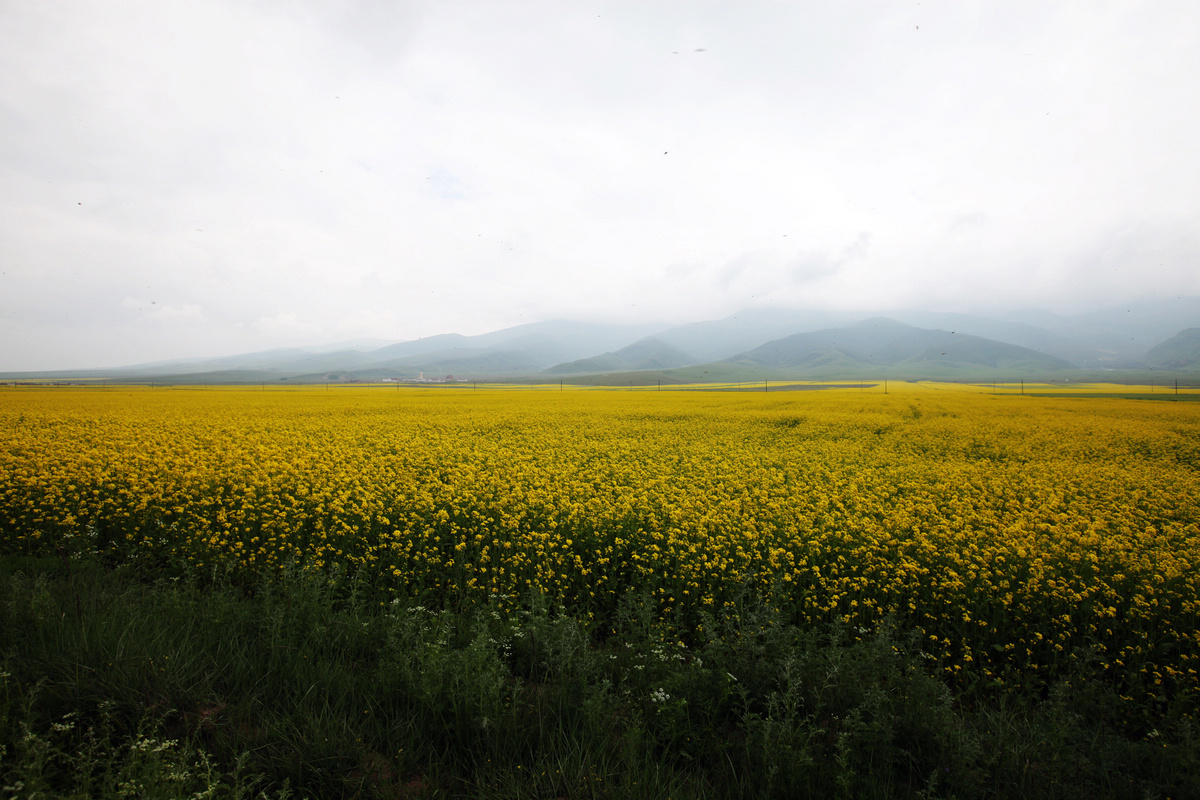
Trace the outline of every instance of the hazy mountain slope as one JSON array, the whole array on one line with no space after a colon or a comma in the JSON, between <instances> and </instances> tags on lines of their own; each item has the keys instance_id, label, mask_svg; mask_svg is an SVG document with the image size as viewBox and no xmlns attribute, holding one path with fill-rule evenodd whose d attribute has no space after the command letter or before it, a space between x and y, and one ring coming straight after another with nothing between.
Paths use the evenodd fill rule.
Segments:
<instances>
[{"instance_id":1,"label":"hazy mountain slope","mask_svg":"<svg viewBox=\"0 0 1200 800\"><path fill-rule=\"evenodd\" d=\"M757 366L798 376L826 377L838 374L868 374L886 369L909 375L947 376L960 372L987 370L1013 370L1039 372L1073 368L1069 362L1030 349L956 332L917 328L886 318L873 318L845 327L792 335L766 344L727 361Z\"/></svg>"},{"instance_id":2,"label":"hazy mountain slope","mask_svg":"<svg viewBox=\"0 0 1200 800\"><path fill-rule=\"evenodd\" d=\"M844 312L829 312L775 309L747 309L720 320L692 323L668 329L656 334L655 338L704 362L721 360L790 334L830 327L859 319L863 315Z\"/></svg>"},{"instance_id":3,"label":"hazy mountain slope","mask_svg":"<svg viewBox=\"0 0 1200 800\"><path fill-rule=\"evenodd\" d=\"M255 370L304 371L323 368L312 364L323 363L322 359L336 363L351 362L365 354L375 351L382 344L377 340L358 340L321 346L280 348L228 356L175 359L101 370L101 373L125 375L182 375L191 373L214 372L229 370Z\"/></svg>"},{"instance_id":4,"label":"hazy mountain slope","mask_svg":"<svg viewBox=\"0 0 1200 800\"><path fill-rule=\"evenodd\" d=\"M442 334L409 341L391 344L371 351L374 363L381 363L387 361L447 350L457 347L464 347L468 346L469 337L456 334Z\"/></svg>"},{"instance_id":5,"label":"hazy mountain slope","mask_svg":"<svg viewBox=\"0 0 1200 800\"><path fill-rule=\"evenodd\" d=\"M381 362L350 370L330 370L289 376L289 380L298 383L317 383L329 381L366 381L431 379L438 380L451 375L457 380L484 380L494 378L507 378L536 374L539 368L520 351L506 351L481 348L460 348Z\"/></svg>"},{"instance_id":6,"label":"hazy mountain slope","mask_svg":"<svg viewBox=\"0 0 1200 800\"><path fill-rule=\"evenodd\" d=\"M1169 339L1150 349L1142 359L1146 366L1153 368L1180 371L1200 370L1200 327L1185 329Z\"/></svg>"},{"instance_id":7,"label":"hazy mountain slope","mask_svg":"<svg viewBox=\"0 0 1200 800\"><path fill-rule=\"evenodd\" d=\"M314 351L304 348L281 348L222 357L180 359L133 365L99 371L103 373L134 376L173 375L227 370L262 369L272 369L279 363L305 358L314 355Z\"/></svg>"},{"instance_id":8,"label":"hazy mountain slope","mask_svg":"<svg viewBox=\"0 0 1200 800\"><path fill-rule=\"evenodd\" d=\"M1075 364L1094 362L1103 356L1102 352L1070 337L1029 323L999 320L981 316L942 312L902 311L888 314L893 319L918 328L946 330L959 334L966 334L1016 345L1053 356Z\"/></svg>"},{"instance_id":9,"label":"hazy mountain slope","mask_svg":"<svg viewBox=\"0 0 1200 800\"><path fill-rule=\"evenodd\" d=\"M243 370L273 371L303 378L323 373L347 375L384 374L396 367L437 372L455 369L510 374L515 371L538 372L553 364L627 346L664 326L660 325L609 325L556 320L522 325L475 336L444 334L379 346L374 342L364 345L285 348L222 357L179 359L99 371L97 375L157 377L226 373L237 376Z\"/></svg>"},{"instance_id":10,"label":"hazy mountain slope","mask_svg":"<svg viewBox=\"0 0 1200 800\"><path fill-rule=\"evenodd\" d=\"M668 369L698 363L696 358L662 341L656 337L649 337L640 340L618 351L584 359L559 364L546 370L546 374L572 374L659 369Z\"/></svg>"},{"instance_id":11,"label":"hazy mountain slope","mask_svg":"<svg viewBox=\"0 0 1200 800\"><path fill-rule=\"evenodd\" d=\"M347 370L366 365L372 363L376 359L373 352L362 352L355 350L345 350L332 352L308 354L298 358L278 360L262 366L264 368L291 373L302 373L326 370Z\"/></svg>"},{"instance_id":12,"label":"hazy mountain slope","mask_svg":"<svg viewBox=\"0 0 1200 800\"><path fill-rule=\"evenodd\" d=\"M384 370L395 368L410 372L416 370L428 373L465 374L476 376L510 375L518 372L535 373L555 364L593 354L597 348L610 349L627 346L657 326L622 326L572 322L558 320L519 326L476 336L443 335L390 346L372 353L376 358L364 363L358 370Z\"/></svg>"},{"instance_id":13,"label":"hazy mountain slope","mask_svg":"<svg viewBox=\"0 0 1200 800\"><path fill-rule=\"evenodd\" d=\"M836 353L855 362L882 366L895 363L911 356L932 345L935 339L934 332L916 328L885 318L873 318L842 328L831 328L795 334L769 342L729 360L755 363L775 369L794 367L810 363L815 353Z\"/></svg>"},{"instance_id":14,"label":"hazy mountain slope","mask_svg":"<svg viewBox=\"0 0 1200 800\"><path fill-rule=\"evenodd\" d=\"M414 377L417 371L424 373L426 377L438 377L450 374L462 379L480 379L495 377L533 374L540 370L543 361L531 359L524 351L493 350L480 348L465 350L451 354L439 354L438 357L412 363L408 366L408 377Z\"/></svg>"},{"instance_id":15,"label":"hazy mountain slope","mask_svg":"<svg viewBox=\"0 0 1200 800\"><path fill-rule=\"evenodd\" d=\"M543 374L554 375L569 375L601 373L619 371L625 371L631 369L620 357L612 353L605 353L594 357L559 364L545 370Z\"/></svg>"},{"instance_id":16,"label":"hazy mountain slope","mask_svg":"<svg viewBox=\"0 0 1200 800\"><path fill-rule=\"evenodd\" d=\"M471 346L511 349L524 349L552 344L555 352L564 354L554 362L577 359L601 352L617 350L645 337L663 330L666 326L659 324L619 325L580 322L565 320L550 320L516 326L469 338Z\"/></svg>"},{"instance_id":17,"label":"hazy mountain slope","mask_svg":"<svg viewBox=\"0 0 1200 800\"><path fill-rule=\"evenodd\" d=\"M1083 345L1103 352L1098 363L1112 365L1139 360L1150 346L1168 339L1181 330L1200 326L1200 297L1176 297L1164 300L1138 301L1097 311L1074 315L1059 315L1044 311L1028 310L1007 313L999 316L1006 320L1031 324L1078 342Z\"/></svg>"},{"instance_id":18,"label":"hazy mountain slope","mask_svg":"<svg viewBox=\"0 0 1200 800\"><path fill-rule=\"evenodd\" d=\"M125 383L138 384L196 385L269 384L276 384L294 377L293 374L280 372L276 370L242 369L225 369L199 372L185 372L170 374L158 374L150 376L129 374L108 377L104 379L108 385Z\"/></svg>"},{"instance_id":19,"label":"hazy mountain slope","mask_svg":"<svg viewBox=\"0 0 1200 800\"><path fill-rule=\"evenodd\" d=\"M636 369L667 369L697 363L697 359L692 355L655 337L647 337L619 350L615 354Z\"/></svg>"}]
</instances>

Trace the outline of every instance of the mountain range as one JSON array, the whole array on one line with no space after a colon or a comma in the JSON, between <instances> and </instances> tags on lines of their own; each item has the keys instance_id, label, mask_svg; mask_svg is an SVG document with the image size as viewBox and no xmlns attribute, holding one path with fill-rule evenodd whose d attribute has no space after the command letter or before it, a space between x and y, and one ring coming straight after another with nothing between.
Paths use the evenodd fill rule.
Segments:
<instances>
[{"instance_id":1,"label":"mountain range","mask_svg":"<svg viewBox=\"0 0 1200 800\"><path fill-rule=\"evenodd\" d=\"M224 383L279 381L298 383L397 380L517 380L601 383L608 379L674 382L779 379L901 378L914 379L1000 379L1064 377L1150 371L1200 376L1200 298L1179 298L1170 302L1144 303L1071 317L1032 311L990 317L929 311L893 311L886 314L751 308L722 319L678 325L613 325L561 320L532 323L474 336L445 334L401 342L363 341L313 347L286 348L207 359L183 359L114 369L11 373L0 378L45 380L83 378L133 382Z\"/></svg>"}]
</instances>

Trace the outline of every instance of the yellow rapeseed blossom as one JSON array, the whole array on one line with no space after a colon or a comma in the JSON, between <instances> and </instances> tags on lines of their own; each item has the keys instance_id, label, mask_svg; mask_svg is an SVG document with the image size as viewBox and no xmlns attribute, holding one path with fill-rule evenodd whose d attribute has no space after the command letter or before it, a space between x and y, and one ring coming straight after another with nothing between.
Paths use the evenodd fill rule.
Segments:
<instances>
[{"instance_id":1,"label":"yellow rapeseed blossom","mask_svg":"<svg viewBox=\"0 0 1200 800\"><path fill-rule=\"evenodd\" d=\"M41 554L90 550L204 569L215 567L253 574L281 570L358 572L385 590L415 602L484 602L511 608L536 591L585 618L611 619L621 596L642 590L657 600L661 617L681 634L750 592L799 622L843 621L867 629L889 616L919 631L950 677L972 671L1015 686L1086 655L1113 670L1154 676L1180 690L1196 689L1200 636L1200 404L1093 398L1043 398L924 384L893 387L892 393L827 390L771 393L338 389L248 390L0 390L0 519L5 551Z\"/></svg>"}]
</instances>

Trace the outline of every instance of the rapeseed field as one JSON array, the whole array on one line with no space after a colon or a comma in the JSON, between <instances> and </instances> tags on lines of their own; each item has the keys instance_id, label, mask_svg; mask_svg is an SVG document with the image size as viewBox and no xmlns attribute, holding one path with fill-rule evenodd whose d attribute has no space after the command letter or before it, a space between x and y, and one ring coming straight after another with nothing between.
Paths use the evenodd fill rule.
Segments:
<instances>
[{"instance_id":1,"label":"rapeseed field","mask_svg":"<svg viewBox=\"0 0 1200 800\"><path fill-rule=\"evenodd\" d=\"M257 578L277 572L353 577L395 603L438 608L488 607L504 613L537 596L605 633L624 597L648 596L666 635L684 644L718 616L733 614L748 600L769 605L795 624L841 623L865 634L884 622L920 632L932 667L953 684L1006 691L1036 688L1084 666L1142 702L1194 694L1200 680L1200 404L1096 398L1041 398L981 387L893 384L885 395L882 388L773 392L438 389L11 389L0 392L0 527L6 554L96 556L194 573L212 571Z\"/></svg>"}]
</instances>

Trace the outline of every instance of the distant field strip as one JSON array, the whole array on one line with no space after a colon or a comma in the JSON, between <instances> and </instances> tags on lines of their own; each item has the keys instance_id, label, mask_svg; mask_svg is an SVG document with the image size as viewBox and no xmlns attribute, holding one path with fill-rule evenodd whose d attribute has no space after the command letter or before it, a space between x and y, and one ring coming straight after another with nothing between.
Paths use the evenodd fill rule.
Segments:
<instances>
[{"instance_id":1,"label":"distant field strip","mask_svg":"<svg viewBox=\"0 0 1200 800\"><path fill-rule=\"evenodd\" d=\"M947 677L1034 686L1085 660L1113 678L1165 693L1196 691L1200 638L1200 405L1101 398L1039 398L960 384L845 384L822 391L696 392L673 391L366 389L6 389L0 392L0 517L4 554L67 555L88 551L176 570L232 570L249 578L282 570L356 572L378 590L406 602L459 607L480 602L511 609L534 592L604 630L625 595L649 591L660 618L682 637L753 596L798 622L840 621L869 629L886 617L920 631Z\"/></svg>"}]
</instances>

